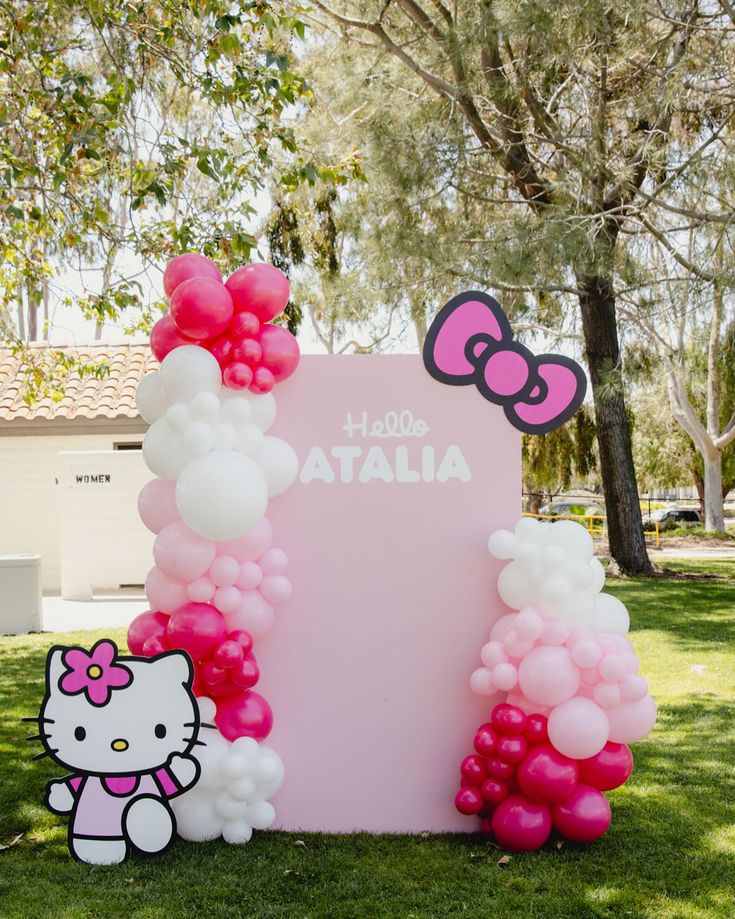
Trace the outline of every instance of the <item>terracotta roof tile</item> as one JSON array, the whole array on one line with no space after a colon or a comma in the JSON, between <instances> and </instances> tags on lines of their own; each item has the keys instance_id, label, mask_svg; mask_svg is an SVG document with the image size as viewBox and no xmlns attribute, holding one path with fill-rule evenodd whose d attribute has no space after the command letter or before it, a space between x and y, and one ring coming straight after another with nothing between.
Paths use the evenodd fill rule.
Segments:
<instances>
[{"instance_id":1,"label":"terracotta roof tile","mask_svg":"<svg viewBox=\"0 0 735 919\"><path fill-rule=\"evenodd\" d=\"M22 359L8 349L0 348L0 421L11 421L18 419L130 418L135 419L139 417L135 402L135 393L141 377L159 366L147 345L109 345L101 344L75 348L31 345L32 362L38 366L54 366L55 354L60 352L67 357L72 357L82 362L107 367L109 371L98 379L93 374L80 377L77 372L69 373L61 386L61 400L55 401L47 395L28 406L23 402L24 386Z\"/></svg>"}]
</instances>

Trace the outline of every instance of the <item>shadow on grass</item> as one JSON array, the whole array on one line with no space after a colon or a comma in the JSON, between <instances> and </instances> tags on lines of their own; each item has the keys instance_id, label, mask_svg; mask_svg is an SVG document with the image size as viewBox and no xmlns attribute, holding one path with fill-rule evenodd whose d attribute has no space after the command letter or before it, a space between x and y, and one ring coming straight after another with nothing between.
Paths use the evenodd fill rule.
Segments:
<instances>
[{"instance_id":1,"label":"shadow on grass","mask_svg":"<svg viewBox=\"0 0 735 919\"><path fill-rule=\"evenodd\" d=\"M549 845L539 853L515 855L505 867L497 864L501 853L479 835L391 836L260 833L246 847L178 842L163 858L148 861L136 857L117 867L99 868L73 862L66 851L66 821L47 813L41 805L44 783L60 771L45 759L33 765L20 717L34 713L43 693L43 660L52 638L39 636L0 642L0 773L3 782L0 809L0 837L6 840L22 832L23 840L0 854L0 915L5 919L34 916L58 919L209 917L345 917L471 917L564 919L631 916L648 919L731 919L735 915L732 826L735 821L735 781L731 706L707 697L664 706L652 738L635 746L636 771L628 785L610 794L614 821L608 835L591 847ZM646 607L647 617L664 616L665 597ZM411 776L397 776L409 789Z\"/></svg>"}]
</instances>

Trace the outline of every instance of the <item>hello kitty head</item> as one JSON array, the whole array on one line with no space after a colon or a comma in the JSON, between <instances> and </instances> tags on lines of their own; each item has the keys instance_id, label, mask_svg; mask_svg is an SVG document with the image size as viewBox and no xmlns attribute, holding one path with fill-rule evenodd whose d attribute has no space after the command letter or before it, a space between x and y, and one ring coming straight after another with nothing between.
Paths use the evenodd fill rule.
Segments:
<instances>
[{"instance_id":1,"label":"hello kitty head","mask_svg":"<svg viewBox=\"0 0 735 919\"><path fill-rule=\"evenodd\" d=\"M192 691L193 668L190 658L182 651L172 651L149 658L119 656L114 642L102 639L89 651L82 648L55 646L48 652L46 668L46 695L39 714L40 736L46 751L56 762L74 771L87 774L128 776L153 771L164 766L171 755L188 753L196 742L199 726L198 707Z\"/></svg>"}]
</instances>

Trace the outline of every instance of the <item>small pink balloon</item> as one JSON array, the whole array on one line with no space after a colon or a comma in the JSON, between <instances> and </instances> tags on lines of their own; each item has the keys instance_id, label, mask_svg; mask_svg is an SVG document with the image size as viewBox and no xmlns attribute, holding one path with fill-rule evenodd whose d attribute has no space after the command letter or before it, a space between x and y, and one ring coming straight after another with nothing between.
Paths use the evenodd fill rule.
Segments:
<instances>
[{"instance_id":1,"label":"small pink balloon","mask_svg":"<svg viewBox=\"0 0 735 919\"><path fill-rule=\"evenodd\" d=\"M642 700L648 693L648 684L645 678L637 674L627 674L620 683L622 701L629 702L636 702Z\"/></svg>"},{"instance_id":2,"label":"small pink balloon","mask_svg":"<svg viewBox=\"0 0 735 919\"><path fill-rule=\"evenodd\" d=\"M209 656L226 639L227 629L222 614L210 604L188 603L171 616L167 626L167 639L171 647L186 651L195 662L202 661Z\"/></svg>"},{"instance_id":3,"label":"small pink balloon","mask_svg":"<svg viewBox=\"0 0 735 919\"><path fill-rule=\"evenodd\" d=\"M551 832L552 824L549 808L544 804L531 801L522 794L514 793L499 804L492 816L492 832L499 845L503 848L518 852L533 851L541 847L547 840Z\"/></svg>"},{"instance_id":4,"label":"small pink balloon","mask_svg":"<svg viewBox=\"0 0 735 919\"><path fill-rule=\"evenodd\" d=\"M163 285L166 296L170 298L177 286L184 281L194 277L205 277L216 281L221 284L222 280L221 274L215 263L201 254L190 252L175 257L166 267L163 277Z\"/></svg>"},{"instance_id":5,"label":"small pink balloon","mask_svg":"<svg viewBox=\"0 0 735 919\"><path fill-rule=\"evenodd\" d=\"M585 784L579 784L566 800L552 806L551 813L554 827L565 838L575 842L590 843L601 837L608 830L611 820L611 811L608 801L600 791Z\"/></svg>"},{"instance_id":6,"label":"small pink balloon","mask_svg":"<svg viewBox=\"0 0 735 919\"><path fill-rule=\"evenodd\" d=\"M508 656L501 641L489 641L482 647L480 657L484 666L491 669L498 664L508 661Z\"/></svg>"},{"instance_id":7,"label":"small pink balloon","mask_svg":"<svg viewBox=\"0 0 735 919\"><path fill-rule=\"evenodd\" d=\"M295 337L287 328L269 324L262 326L258 337L262 351L261 366L270 371L273 376L274 382L279 383L291 376L298 365L300 357L300 350Z\"/></svg>"},{"instance_id":8,"label":"small pink balloon","mask_svg":"<svg viewBox=\"0 0 735 919\"><path fill-rule=\"evenodd\" d=\"M536 642L523 640L518 636L514 628L508 632L505 638L503 644L504 649L510 657L518 659L523 658L532 651Z\"/></svg>"},{"instance_id":9,"label":"small pink balloon","mask_svg":"<svg viewBox=\"0 0 735 919\"><path fill-rule=\"evenodd\" d=\"M289 599L292 593L292 588L290 580L286 577L282 575L271 575L264 578L260 586L260 591L265 599L271 604L276 605L284 602Z\"/></svg>"},{"instance_id":10,"label":"small pink balloon","mask_svg":"<svg viewBox=\"0 0 735 919\"><path fill-rule=\"evenodd\" d=\"M657 714L656 704L650 695L646 695L642 700L631 702L624 702L606 712L610 727L609 739L614 742L627 744L636 742L646 736L655 725Z\"/></svg>"},{"instance_id":11,"label":"small pink balloon","mask_svg":"<svg viewBox=\"0 0 735 919\"><path fill-rule=\"evenodd\" d=\"M581 668L591 668L596 667L600 660L602 653L598 643L593 640L583 640L576 643L571 650L573 661Z\"/></svg>"},{"instance_id":12,"label":"small pink balloon","mask_svg":"<svg viewBox=\"0 0 735 919\"><path fill-rule=\"evenodd\" d=\"M268 520L264 517L245 535L235 540L217 543L217 554L234 556L239 562L256 561L272 544L272 529Z\"/></svg>"},{"instance_id":13,"label":"small pink balloon","mask_svg":"<svg viewBox=\"0 0 735 919\"><path fill-rule=\"evenodd\" d=\"M243 660L244 656L243 648L234 640L228 639L221 644L216 650L213 658L218 667L225 668L230 668L238 664Z\"/></svg>"},{"instance_id":14,"label":"small pink balloon","mask_svg":"<svg viewBox=\"0 0 735 919\"><path fill-rule=\"evenodd\" d=\"M221 733L228 740L233 741L240 737L251 737L260 742L264 740L271 731L273 720L272 712L266 700L256 692L248 691L241 694L222 698L217 700L217 712L215 718L215 722Z\"/></svg>"},{"instance_id":15,"label":"small pink balloon","mask_svg":"<svg viewBox=\"0 0 735 919\"><path fill-rule=\"evenodd\" d=\"M550 646L558 646L562 645L567 641L571 628L568 622L560 618L554 617L544 621L543 629L541 637L541 642Z\"/></svg>"},{"instance_id":16,"label":"small pink balloon","mask_svg":"<svg viewBox=\"0 0 735 919\"><path fill-rule=\"evenodd\" d=\"M199 341L185 336L179 331L170 315L166 314L155 323L151 331L150 339L151 349L156 358L160 363L175 348L186 345L198 345Z\"/></svg>"},{"instance_id":17,"label":"small pink balloon","mask_svg":"<svg viewBox=\"0 0 735 919\"><path fill-rule=\"evenodd\" d=\"M495 665L492 669L491 673L493 682L498 690L505 692L510 692L516 687L518 680L518 670L511 662L502 662Z\"/></svg>"},{"instance_id":18,"label":"small pink balloon","mask_svg":"<svg viewBox=\"0 0 735 919\"><path fill-rule=\"evenodd\" d=\"M610 727L606 713L594 702L588 698L574 697L556 706L549 715L548 732L550 741L559 752L572 759L582 759L596 755L609 739Z\"/></svg>"},{"instance_id":19,"label":"small pink balloon","mask_svg":"<svg viewBox=\"0 0 735 919\"><path fill-rule=\"evenodd\" d=\"M474 785L479 787L487 777L487 771L484 757L476 754L471 754L463 759L460 765L460 774L464 784Z\"/></svg>"},{"instance_id":20,"label":"small pink balloon","mask_svg":"<svg viewBox=\"0 0 735 919\"><path fill-rule=\"evenodd\" d=\"M219 555L212 563L209 570L209 576L213 583L218 587L230 587L236 583L240 573L240 565L234 557L226 555Z\"/></svg>"},{"instance_id":21,"label":"small pink balloon","mask_svg":"<svg viewBox=\"0 0 735 919\"><path fill-rule=\"evenodd\" d=\"M600 677L596 667L589 667L591 668L586 668L581 671L581 683L583 687L593 688L599 683Z\"/></svg>"},{"instance_id":22,"label":"small pink balloon","mask_svg":"<svg viewBox=\"0 0 735 919\"><path fill-rule=\"evenodd\" d=\"M490 640L503 642L507 634L514 626L516 613L510 613L503 616L495 622L490 633Z\"/></svg>"},{"instance_id":23,"label":"small pink balloon","mask_svg":"<svg viewBox=\"0 0 735 919\"><path fill-rule=\"evenodd\" d=\"M224 614L229 614L234 613L240 608L242 601L242 594L238 587L231 586L217 588L212 603Z\"/></svg>"},{"instance_id":24,"label":"small pink balloon","mask_svg":"<svg viewBox=\"0 0 735 919\"><path fill-rule=\"evenodd\" d=\"M185 581L191 581L206 574L215 556L215 543L192 532L183 521L176 521L163 528L154 541L153 553L157 566L169 577Z\"/></svg>"},{"instance_id":25,"label":"small pink balloon","mask_svg":"<svg viewBox=\"0 0 735 919\"><path fill-rule=\"evenodd\" d=\"M290 296L288 280L283 272L271 265L264 263L252 263L238 269L226 280L225 285L232 297L235 310L238 313L246 311L254 314L260 322L266 322L280 314L286 307Z\"/></svg>"},{"instance_id":26,"label":"small pink balloon","mask_svg":"<svg viewBox=\"0 0 735 919\"><path fill-rule=\"evenodd\" d=\"M606 654L601 660L598 666L598 671L603 679L612 682L616 682L622 679L626 673L626 665L624 660L620 655L614 654Z\"/></svg>"},{"instance_id":27,"label":"small pink balloon","mask_svg":"<svg viewBox=\"0 0 735 919\"><path fill-rule=\"evenodd\" d=\"M184 584L166 576L159 568L153 567L147 576L145 584L145 592L151 606L165 614L171 614L181 607L186 605L189 601Z\"/></svg>"},{"instance_id":28,"label":"small pink balloon","mask_svg":"<svg viewBox=\"0 0 735 919\"><path fill-rule=\"evenodd\" d=\"M263 637L271 628L275 618L273 606L266 601L257 589L243 592L241 605L237 611L226 616L227 626L230 631L239 630L245 630L256 640Z\"/></svg>"},{"instance_id":29,"label":"small pink balloon","mask_svg":"<svg viewBox=\"0 0 735 919\"><path fill-rule=\"evenodd\" d=\"M271 547L257 560L264 575L275 575L282 574L287 570L288 560L286 553L279 548Z\"/></svg>"},{"instance_id":30,"label":"small pink balloon","mask_svg":"<svg viewBox=\"0 0 735 919\"><path fill-rule=\"evenodd\" d=\"M194 602L206 603L210 601L215 593L216 587L208 577L202 577L190 582L186 587L186 592L189 599Z\"/></svg>"},{"instance_id":31,"label":"small pink balloon","mask_svg":"<svg viewBox=\"0 0 735 919\"><path fill-rule=\"evenodd\" d=\"M539 639L543 631L544 620L534 609L525 609L517 614L514 626L515 631L521 640L534 642Z\"/></svg>"},{"instance_id":32,"label":"small pink balloon","mask_svg":"<svg viewBox=\"0 0 735 919\"><path fill-rule=\"evenodd\" d=\"M272 372L262 365L254 372L253 380L248 389L255 394L266 394L272 390L275 382Z\"/></svg>"},{"instance_id":33,"label":"small pink balloon","mask_svg":"<svg viewBox=\"0 0 735 919\"><path fill-rule=\"evenodd\" d=\"M604 709L609 709L620 704L622 698L619 683L603 681L594 686L592 697L599 706Z\"/></svg>"},{"instance_id":34,"label":"small pink balloon","mask_svg":"<svg viewBox=\"0 0 735 919\"><path fill-rule=\"evenodd\" d=\"M516 777L522 792L533 800L550 803L563 801L570 795L576 786L579 776L578 764L573 760L560 754L551 744L547 743L531 749L517 770Z\"/></svg>"},{"instance_id":35,"label":"small pink balloon","mask_svg":"<svg viewBox=\"0 0 735 919\"><path fill-rule=\"evenodd\" d=\"M157 478L145 484L138 497L138 511L145 526L154 533L159 533L165 526L180 519L175 500L176 481L171 479Z\"/></svg>"},{"instance_id":36,"label":"small pink balloon","mask_svg":"<svg viewBox=\"0 0 735 919\"><path fill-rule=\"evenodd\" d=\"M237 361L227 365L223 371L223 382L226 387L233 390L240 390L247 389L252 383L254 375L253 371L246 363Z\"/></svg>"},{"instance_id":37,"label":"small pink balloon","mask_svg":"<svg viewBox=\"0 0 735 919\"><path fill-rule=\"evenodd\" d=\"M491 695L498 690L492 678L491 671L484 667L476 669L471 675L470 680L470 686L473 692L479 695Z\"/></svg>"},{"instance_id":38,"label":"small pink balloon","mask_svg":"<svg viewBox=\"0 0 735 919\"><path fill-rule=\"evenodd\" d=\"M484 805L483 797L478 789L472 786L466 786L459 789L455 798L455 808L462 814L468 816L478 814Z\"/></svg>"},{"instance_id":39,"label":"small pink balloon","mask_svg":"<svg viewBox=\"0 0 735 919\"><path fill-rule=\"evenodd\" d=\"M169 617L158 611L151 610L140 614L131 622L128 628L127 639L128 648L133 655L143 655L143 646L147 639L154 637L160 638L165 635Z\"/></svg>"},{"instance_id":40,"label":"small pink balloon","mask_svg":"<svg viewBox=\"0 0 735 919\"><path fill-rule=\"evenodd\" d=\"M263 572L259 564L250 560L249 562L244 562L240 565L238 578L236 582L237 586L244 590L251 590L259 587L263 579Z\"/></svg>"},{"instance_id":41,"label":"small pink balloon","mask_svg":"<svg viewBox=\"0 0 735 919\"><path fill-rule=\"evenodd\" d=\"M170 298L170 312L176 327L183 335L202 340L219 336L226 330L233 316L233 305L231 296L225 287L219 282L211 278L193 277L179 283Z\"/></svg>"},{"instance_id":42,"label":"small pink balloon","mask_svg":"<svg viewBox=\"0 0 735 919\"><path fill-rule=\"evenodd\" d=\"M525 656L519 667L519 682L521 690L526 697L541 704L554 706L570 698L577 692L580 681L580 674L568 649L564 647L548 646L539 646Z\"/></svg>"}]
</instances>

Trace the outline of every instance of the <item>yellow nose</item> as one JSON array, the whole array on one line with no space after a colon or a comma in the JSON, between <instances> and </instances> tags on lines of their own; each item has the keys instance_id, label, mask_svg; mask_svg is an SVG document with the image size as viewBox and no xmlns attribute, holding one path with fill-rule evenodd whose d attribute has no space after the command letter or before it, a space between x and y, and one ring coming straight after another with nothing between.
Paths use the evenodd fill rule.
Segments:
<instances>
[{"instance_id":1,"label":"yellow nose","mask_svg":"<svg viewBox=\"0 0 735 919\"><path fill-rule=\"evenodd\" d=\"M129 745L125 739L120 738L112 741L111 746L113 750L118 751L123 751L127 749Z\"/></svg>"}]
</instances>

